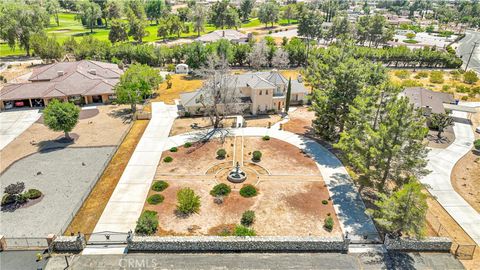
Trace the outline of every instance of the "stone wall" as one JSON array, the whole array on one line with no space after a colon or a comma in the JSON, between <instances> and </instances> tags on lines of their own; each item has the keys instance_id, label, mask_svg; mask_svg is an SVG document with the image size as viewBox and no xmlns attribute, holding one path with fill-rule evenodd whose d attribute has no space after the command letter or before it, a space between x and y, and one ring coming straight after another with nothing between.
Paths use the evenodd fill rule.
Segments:
<instances>
[{"instance_id":1,"label":"stone wall","mask_svg":"<svg viewBox=\"0 0 480 270\"><path fill-rule=\"evenodd\" d=\"M239 237L231 236L227 237L215 236L183 237L169 237L147 236L133 236L128 241L128 251L167 251L174 252L179 251L198 252L221 251L274 251L278 252L295 251L339 252L344 251L348 249L348 243L344 241L341 237L251 237Z\"/></svg>"},{"instance_id":2,"label":"stone wall","mask_svg":"<svg viewBox=\"0 0 480 270\"><path fill-rule=\"evenodd\" d=\"M60 236L56 237L53 241L53 247L54 251L61 252L70 252L81 251L85 248L86 244L85 237L82 235L78 236Z\"/></svg>"},{"instance_id":3,"label":"stone wall","mask_svg":"<svg viewBox=\"0 0 480 270\"><path fill-rule=\"evenodd\" d=\"M387 250L396 251L428 251L445 252L449 252L450 248L451 248L452 242L449 238L445 237L429 237L421 240L405 238L396 238L394 239L387 236L385 239L384 244Z\"/></svg>"}]
</instances>

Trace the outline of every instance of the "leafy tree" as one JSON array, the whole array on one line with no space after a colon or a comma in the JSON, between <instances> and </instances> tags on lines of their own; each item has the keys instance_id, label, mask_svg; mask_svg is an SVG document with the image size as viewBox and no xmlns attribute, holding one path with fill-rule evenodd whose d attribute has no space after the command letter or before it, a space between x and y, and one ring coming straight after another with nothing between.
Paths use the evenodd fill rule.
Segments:
<instances>
[{"instance_id":1,"label":"leafy tree","mask_svg":"<svg viewBox=\"0 0 480 270\"><path fill-rule=\"evenodd\" d=\"M143 39L148 33L145 29L146 25L146 18L145 11L143 3L139 0L130 0L125 4L127 4L126 8L126 12L129 24L129 30L128 34L133 37L134 40L141 43Z\"/></svg>"},{"instance_id":2,"label":"leafy tree","mask_svg":"<svg viewBox=\"0 0 480 270\"><path fill-rule=\"evenodd\" d=\"M247 44L235 44L233 48L233 58L232 60L233 64L238 64L239 66L243 66L248 60L249 53L250 53L252 48Z\"/></svg>"},{"instance_id":3,"label":"leafy tree","mask_svg":"<svg viewBox=\"0 0 480 270\"><path fill-rule=\"evenodd\" d=\"M258 18L262 24L263 22L267 28L267 26L269 22L273 28L273 24L277 22L279 18L279 7L278 3L274 0L269 0L260 5L258 13Z\"/></svg>"},{"instance_id":4,"label":"leafy tree","mask_svg":"<svg viewBox=\"0 0 480 270\"><path fill-rule=\"evenodd\" d=\"M80 40L74 48L74 55L78 60L85 59L103 60L107 58L107 53L108 55L111 46L108 41L101 41L91 36L86 36Z\"/></svg>"},{"instance_id":5,"label":"leafy tree","mask_svg":"<svg viewBox=\"0 0 480 270\"><path fill-rule=\"evenodd\" d=\"M110 42L114 43L119 42L128 41L128 24L120 20L113 20L110 25L109 38Z\"/></svg>"},{"instance_id":6,"label":"leafy tree","mask_svg":"<svg viewBox=\"0 0 480 270\"><path fill-rule=\"evenodd\" d=\"M297 10L296 9L296 5L294 4L289 4L287 5L286 5L283 11L283 18L287 20L288 24L290 24L292 19L295 18Z\"/></svg>"},{"instance_id":7,"label":"leafy tree","mask_svg":"<svg viewBox=\"0 0 480 270\"><path fill-rule=\"evenodd\" d=\"M237 12L236 8L233 7L229 7L225 15L225 24L227 28L233 28L237 29L241 24L241 23L238 12Z\"/></svg>"},{"instance_id":8,"label":"leafy tree","mask_svg":"<svg viewBox=\"0 0 480 270\"><path fill-rule=\"evenodd\" d=\"M296 37L295 37L290 40L290 41L285 47L286 50L289 56L289 59L290 65L299 66L304 64L307 62L306 51L306 46L304 42L300 39Z\"/></svg>"},{"instance_id":9,"label":"leafy tree","mask_svg":"<svg viewBox=\"0 0 480 270\"><path fill-rule=\"evenodd\" d=\"M188 188L181 188L177 193L177 211L181 213L186 215L199 212L200 207L200 197L197 195L195 193L192 189Z\"/></svg>"},{"instance_id":10,"label":"leafy tree","mask_svg":"<svg viewBox=\"0 0 480 270\"><path fill-rule=\"evenodd\" d=\"M355 33L357 42L363 45L369 38L370 20L370 16L361 16L357 21L355 28Z\"/></svg>"},{"instance_id":11,"label":"leafy tree","mask_svg":"<svg viewBox=\"0 0 480 270\"><path fill-rule=\"evenodd\" d=\"M271 63L272 67L279 68L277 69L282 69L288 67L289 61L289 57L288 52L287 52L281 48L277 48L279 49L276 49L272 58Z\"/></svg>"},{"instance_id":12,"label":"leafy tree","mask_svg":"<svg viewBox=\"0 0 480 270\"><path fill-rule=\"evenodd\" d=\"M182 21L184 23L188 21L191 16L191 9L187 7L182 7L184 8L178 8L177 11L178 16L181 22Z\"/></svg>"},{"instance_id":13,"label":"leafy tree","mask_svg":"<svg viewBox=\"0 0 480 270\"><path fill-rule=\"evenodd\" d=\"M54 16L57 26L59 26L59 18L58 14L60 9L60 5L58 1L59 0L47 0L45 3L45 8L46 10L49 14Z\"/></svg>"},{"instance_id":14,"label":"leafy tree","mask_svg":"<svg viewBox=\"0 0 480 270\"><path fill-rule=\"evenodd\" d=\"M169 18L164 18L163 20L162 18L157 29L157 37L163 37L164 40L166 40L170 32L170 23Z\"/></svg>"},{"instance_id":15,"label":"leafy tree","mask_svg":"<svg viewBox=\"0 0 480 270\"><path fill-rule=\"evenodd\" d=\"M136 104L142 102L149 96L153 93L153 89L156 89L163 79L161 77L156 70L146 65L138 64L132 64L127 70L120 78L120 82L115 86L115 92L117 96L117 102L125 104L130 104L132 112L135 113L136 111Z\"/></svg>"},{"instance_id":16,"label":"leafy tree","mask_svg":"<svg viewBox=\"0 0 480 270\"><path fill-rule=\"evenodd\" d=\"M373 215L376 222L382 227L394 235L399 236L405 234L419 238L424 237L426 228L426 214L428 209L427 200L428 195L422 192L423 186L415 180L411 180L411 182L406 184L400 189L389 196L383 194L379 194L381 200L375 203L379 210L375 211Z\"/></svg>"},{"instance_id":17,"label":"leafy tree","mask_svg":"<svg viewBox=\"0 0 480 270\"><path fill-rule=\"evenodd\" d=\"M255 0L242 0L240 4L240 15L243 21L248 21L251 13L255 4Z\"/></svg>"},{"instance_id":18,"label":"leafy tree","mask_svg":"<svg viewBox=\"0 0 480 270\"><path fill-rule=\"evenodd\" d=\"M255 44L253 47L252 51L250 52L248 57L249 61L251 67L258 70L260 68L268 65L268 53L269 49L265 41L261 41L261 42Z\"/></svg>"},{"instance_id":19,"label":"leafy tree","mask_svg":"<svg viewBox=\"0 0 480 270\"><path fill-rule=\"evenodd\" d=\"M373 42L376 48L379 44L385 43L392 39L394 34L394 29L389 26L387 21L385 17L381 15L377 14L372 17L371 20L369 31L369 35L370 43Z\"/></svg>"},{"instance_id":20,"label":"leafy tree","mask_svg":"<svg viewBox=\"0 0 480 270\"><path fill-rule=\"evenodd\" d=\"M71 140L69 133L76 125L78 123L80 110L75 104L68 102L61 102L56 99L50 101L47 107L45 108L43 113L45 125L54 131L63 131L66 139Z\"/></svg>"},{"instance_id":21,"label":"leafy tree","mask_svg":"<svg viewBox=\"0 0 480 270\"><path fill-rule=\"evenodd\" d=\"M177 15L171 14L169 17L169 25L170 29L169 30L171 35L176 34L178 38L179 36L180 38L181 33L183 30L185 26L184 24Z\"/></svg>"},{"instance_id":22,"label":"leafy tree","mask_svg":"<svg viewBox=\"0 0 480 270\"><path fill-rule=\"evenodd\" d=\"M49 23L49 14L41 7L38 4L34 3L28 5L23 3L9 2L1 3L0 4L0 38L8 43L9 47L13 49L17 45L26 50L26 55L30 57L30 38L35 33L41 33Z\"/></svg>"},{"instance_id":23,"label":"leafy tree","mask_svg":"<svg viewBox=\"0 0 480 270\"><path fill-rule=\"evenodd\" d=\"M291 78L289 78L289 82L288 83L286 96L285 109L285 113L289 114L288 113L290 105L291 95Z\"/></svg>"},{"instance_id":24,"label":"leafy tree","mask_svg":"<svg viewBox=\"0 0 480 270\"><path fill-rule=\"evenodd\" d=\"M210 16L210 23L211 23L217 28L219 28L224 29L227 24L226 22L227 18L226 18L228 10L230 6L230 1L228 0L223 0L215 2L211 7Z\"/></svg>"},{"instance_id":25,"label":"leafy tree","mask_svg":"<svg viewBox=\"0 0 480 270\"><path fill-rule=\"evenodd\" d=\"M333 18L332 25L329 30L327 35L330 40L334 38L342 40L345 40L350 38L351 30L351 26L347 16L337 16Z\"/></svg>"},{"instance_id":26,"label":"leafy tree","mask_svg":"<svg viewBox=\"0 0 480 270\"><path fill-rule=\"evenodd\" d=\"M191 44L191 45L187 47L186 54L186 61L185 61L188 66L193 69L197 69L206 64L208 59L208 54L207 50L204 45L200 42L196 41Z\"/></svg>"},{"instance_id":27,"label":"leafy tree","mask_svg":"<svg viewBox=\"0 0 480 270\"><path fill-rule=\"evenodd\" d=\"M54 60L60 60L64 54L64 50L62 46L57 42L55 38L51 37L47 37L46 33L39 33L33 35L31 39L31 46L35 54L41 58L47 61Z\"/></svg>"},{"instance_id":28,"label":"leafy tree","mask_svg":"<svg viewBox=\"0 0 480 270\"><path fill-rule=\"evenodd\" d=\"M195 5L192 15L193 29L193 30L197 32L197 36L200 36L201 32L205 30L205 23L207 16L207 12L205 8L201 5Z\"/></svg>"},{"instance_id":29,"label":"leafy tree","mask_svg":"<svg viewBox=\"0 0 480 270\"><path fill-rule=\"evenodd\" d=\"M441 113L433 113L430 117L430 127L435 128L433 129L437 130L437 135L438 139L440 139L442 134L446 128L453 125L453 118L448 115L449 114Z\"/></svg>"},{"instance_id":30,"label":"leafy tree","mask_svg":"<svg viewBox=\"0 0 480 270\"><path fill-rule=\"evenodd\" d=\"M109 20L120 19L122 15L122 9L120 1L113 0L109 0L106 5L105 10L104 8L105 18Z\"/></svg>"},{"instance_id":31,"label":"leafy tree","mask_svg":"<svg viewBox=\"0 0 480 270\"><path fill-rule=\"evenodd\" d=\"M149 0L151 1L147 1L145 9L147 18L150 20L155 20L157 25L158 25L159 21L159 19L166 15L167 10L166 5L164 0Z\"/></svg>"},{"instance_id":32,"label":"leafy tree","mask_svg":"<svg viewBox=\"0 0 480 270\"><path fill-rule=\"evenodd\" d=\"M81 12L75 17L80 20L86 25L90 28L90 32L93 33L93 28L98 19L102 18L102 14L100 6L94 2L92 2L88 0L82 0L78 5L78 10Z\"/></svg>"},{"instance_id":33,"label":"leafy tree","mask_svg":"<svg viewBox=\"0 0 480 270\"><path fill-rule=\"evenodd\" d=\"M308 59L309 48L311 40L319 40L322 36L322 28L323 18L319 12L313 11L305 11L301 16L299 20L298 29L298 35L301 36L306 37L308 41L306 49L306 55Z\"/></svg>"}]
</instances>

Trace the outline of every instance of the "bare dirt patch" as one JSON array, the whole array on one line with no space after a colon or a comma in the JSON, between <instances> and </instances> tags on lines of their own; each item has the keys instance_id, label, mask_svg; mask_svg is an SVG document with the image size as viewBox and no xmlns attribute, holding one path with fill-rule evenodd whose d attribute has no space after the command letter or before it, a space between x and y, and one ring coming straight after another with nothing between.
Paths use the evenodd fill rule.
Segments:
<instances>
[{"instance_id":1,"label":"bare dirt patch","mask_svg":"<svg viewBox=\"0 0 480 270\"><path fill-rule=\"evenodd\" d=\"M264 141L259 137L244 137L244 161L251 162L253 150L254 151L258 150L262 152L262 156L261 161L255 163L266 169L272 174L276 174L285 175L285 174L300 175L318 174L320 173L316 164L313 160L296 147L287 143L273 138L268 141Z\"/></svg>"},{"instance_id":2,"label":"bare dirt patch","mask_svg":"<svg viewBox=\"0 0 480 270\"><path fill-rule=\"evenodd\" d=\"M434 130L429 130L426 140L428 141L428 146L434 148L438 148L442 149L446 148L452 143L455 141L455 134L452 126L450 126L442 133L441 138L438 138L437 134L438 132Z\"/></svg>"},{"instance_id":3,"label":"bare dirt patch","mask_svg":"<svg viewBox=\"0 0 480 270\"><path fill-rule=\"evenodd\" d=\"M170 136L173 136L185 133L199 130L204 129L208 129L213 127L209 118L207 117L186 117L180 118L175 119L172 128L170 132ZM235 118L229 118L222 121L221 124L224 127L230 127L234 126L235 122ZM192 126L196 126L195 128Z\"/></svg>"},{"instance_id":4,"label":"bare dirt patch","mask_svg":"<svg viewBox=\"0 0 480 270\"><path fill-rule=\"evenodd\" d=\"M306 135L314 135L312 126L312 122L315 118L315 112L308 110L308 107L299 107L294 111L289 113L290 120L283 125L283 129L297 134Z\"/></svg>"},{"instance_id":5,"label":"bare dirt patch","mask_svg":"<svg viewBox=\"0 0 480 270\"><path fill-rule=\"evenodd\" d=\"M171 88L167 88L167 84L166 79L161 85L160 83L159 89L155 92L159 95L151 101L153 102L158 101L162 101L168 104L175 104L174 101L175 99L179 99L181 93L190 92L194 91L200 88L203 84L203 80L197 79L192 77L188 75L176 74L172 74L172 81L171 79L172 84Z\"/></svg>"}]
</instances>

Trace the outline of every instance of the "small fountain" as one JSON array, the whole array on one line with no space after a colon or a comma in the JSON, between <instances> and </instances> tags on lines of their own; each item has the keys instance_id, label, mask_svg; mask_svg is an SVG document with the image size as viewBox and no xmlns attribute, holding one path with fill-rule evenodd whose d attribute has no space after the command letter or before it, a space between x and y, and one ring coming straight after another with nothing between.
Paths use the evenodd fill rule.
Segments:
<instances>
[{"instance_id":1,"label":"small fountain","mask_svg":"<svg viewBox=\"0 0 480 270\"><path fill-rule=\"evenodd\" d=\"M235 168L231 171L228 174L227 178L230 182L237 183L242 183L246 178L247 177L245 172L243 172L240 168L239 162L237 162Z\"/></svg>"}]
</instances>

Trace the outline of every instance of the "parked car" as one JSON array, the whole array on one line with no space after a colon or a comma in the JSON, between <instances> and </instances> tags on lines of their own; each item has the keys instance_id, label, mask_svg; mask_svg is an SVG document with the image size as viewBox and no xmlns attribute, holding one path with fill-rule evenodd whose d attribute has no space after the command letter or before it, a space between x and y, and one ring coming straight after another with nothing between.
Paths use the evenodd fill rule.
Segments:
<instances>
[{"instance_id":1,"label":"parked car","mask_svg":"<svg viewBox=\"0 0 480 270\"><path fill-rule=\"evenodd\" d=\"M22 101L18 101L16 102L15 103L15 107L23 107L24 106L24 102Z\"/></svg>"},{"instance_id":2,"label":"parked car","mask_svg":"<svg viewBox=\"0 0 480 270\"><path fill-rule=\"evenodd\" d=\"M13 107L13 102L11 101L6 101L5 104L5 109L12 109Z\"/></svg>"},{"instance_id":3,"label":"parked car","mask_svg":"<svg viewBox=\"0 0 480 270\"><path fill-rule=\"evenodd\" d=\"M479 125L476 129L476 132L479 133L480 133L480 127Z\"/></svg>"}]
</instances>

